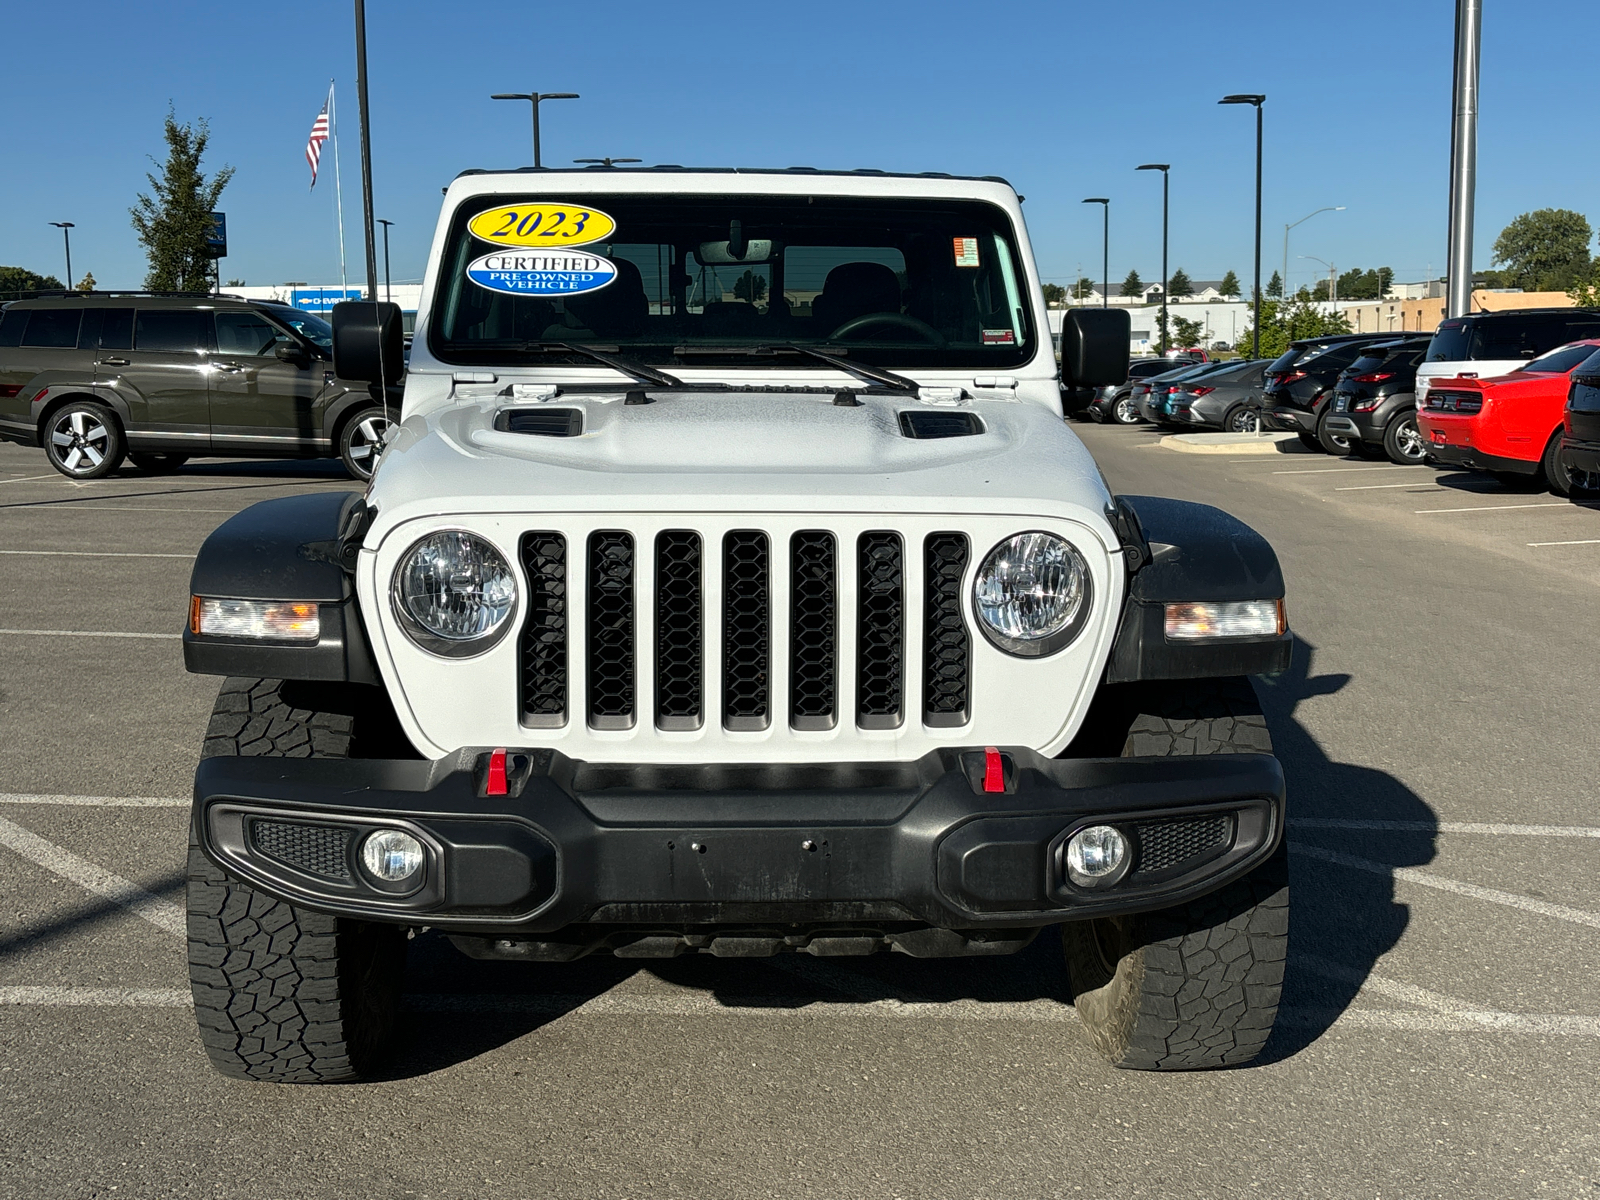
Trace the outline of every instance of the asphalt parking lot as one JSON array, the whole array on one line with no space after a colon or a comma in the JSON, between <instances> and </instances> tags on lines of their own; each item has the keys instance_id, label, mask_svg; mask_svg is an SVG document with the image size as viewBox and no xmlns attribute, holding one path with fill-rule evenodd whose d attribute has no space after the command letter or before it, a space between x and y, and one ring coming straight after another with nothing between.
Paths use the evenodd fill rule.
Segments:
<instances>
[{"instance_id":1,"label":"asphalt parking lot","mask_svg":"<svg viewBox=\"0 0 1600 1200\"><path fill-rule=\"evenodd\" d=\"M1217 503L1263 531L1283 558L1299 647L1292 671L1260 685L1290 784L1294 919L1284 1013L1263 1061L1247 1069L1167 1077L1110 1071L1084 1044L1065 996L1058 941L1045 937L1013 960L672 960L645 967L610 958L544 968L470 962L431 934L411 943L408 1040L389 1078L356 1087L295 1088L233 1083L210 1072L189 1013L181 925L186 796L217 680L184 674L179 643L190 557L225 515L272 495L352 487L333 464L199 462L163 479L131 473L77 485L49 473L39 452L0 445L0 1194L57 1197L551 1197L1600 1196L1600 996L1595 664L1600 663L1600 511L1461 475L1307 454L1198 456L1161 449L1148 429L1077 425L1115 490Z\"/></svg>"}]
</instances>

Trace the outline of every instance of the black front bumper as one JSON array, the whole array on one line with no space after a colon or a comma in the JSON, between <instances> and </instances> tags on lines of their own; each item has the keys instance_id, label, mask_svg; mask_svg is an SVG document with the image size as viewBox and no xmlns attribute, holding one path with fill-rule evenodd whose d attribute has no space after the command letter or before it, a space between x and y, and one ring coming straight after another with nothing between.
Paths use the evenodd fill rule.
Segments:
<instances>
[{"instance_id":1,"label":"black front bumper","mask_svg":"<svg viewBox=\"0 0 1600 1200\"><path fill-rule=\"evenodd\" d=\"M933 933L1014 929L1172 906L1237 878L1271 855L1283 833L1284 781L1278 761L1269 755L1059 760L1005 748L1005 792L985 792L983 750L939 750L914 763L623 767L587 764L544 750L511 754L507 796L485 795L489 753L465 750L439 761L213 758L202 761L196 776L195 827L205 853L227 872L285 901L341 915L509 939L592 929L673 932L759 926L779 933L873 930L885 945L902 938L939 954ZM1132 866L1114 887L1086 890L1066 880L1062 858L1067 838L1080 827L1117 824L1135 846ZM421 882L404 891L378 886L364 873L359 847L372 830L404 828L426 847Z\"/></svg>"}]
</instances>

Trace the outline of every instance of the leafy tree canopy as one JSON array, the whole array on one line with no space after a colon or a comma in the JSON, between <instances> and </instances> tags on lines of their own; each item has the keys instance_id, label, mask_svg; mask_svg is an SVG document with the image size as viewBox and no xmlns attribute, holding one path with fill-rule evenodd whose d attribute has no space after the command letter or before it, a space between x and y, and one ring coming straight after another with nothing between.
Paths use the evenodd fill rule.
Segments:
<instances>
[{"instance_id":1,"label":"leafy tree canopy","mask_svg":"<svg viewBox=\"0 0 1600 1200\"><path fill-rule=\"evenodd\" d=\"M1241 293L1241 285L1234 271L1228 270L1217 290L1225 297L1238 297Z\"/></svg>"},{"instance_id":2,"label":"leafy tree canopy","mask_svg":"<svg viewBox=\"0 0 1600 1200\"><path fill-rule=\"evenodd\" d=\"M1311 304L1305 289L1301 289L1302 294L1289 301L1265 300L1261 307L1261 355L1265 358L1275 358L1285 352L1292 341L1322 335L1352 332L1349 323L1342 315L1325 313ZM1236 345L1242 348L1250 346L1253 340L1253 330L1248 328L1240 332Z\"/></svg>"},{"instance_id":3,"label":"leafy tree canopy","mask_svg":"<svg viewBox=\"0 0 1600 1200\"><path fill-rule=\"evenodd\" d=\"M1137 271L1131 269L1121 286L1119 294L1124 297L1142 297L1144 285Z\"/></svg>"},{"instance_id":4,"label":"leafy tree canopy","mask_svg":"<svg viewBox=\"0 0 1600 1200\"><path fill-rule=\"evenodd\" d=\"M130 215L139 240L145 249L149 266L144 287L158 291L209 291L213 263L208 243L212 225L210 214L235 171L231 166L224 166L208 179L199 167L209 141L209 126L205 120L179 126L170 107L163 126L168 155L160 177L147 173L152 195L140 193Z\"/></svg>"},{"instance_id":5,"label":"leafy tree canopy","mask_svg":"<svg viewBox=\"0 0 1600 1200\"><path fill-rule=\"evenodd\" d=\"M1569 289L1587 277L1591 259L1588 247L1592 236L1591 227L1584 216L1574 211L1561 209L1541 209L1515 217L1502 231L1493 246L1493 261L1508 268L1505 273L1511 284L1529 291Z\"/></svg>"},{"instance_id":6,"label":"leafy tree canopy","mask_svg":"<svg viewBox=\"0 0 1600 1200\"><path fill-rule=\"evenodd\" d=\"M1074 286L1073 291L1075 298L1079 300L1087 300L1093 293L1095 289L1095 282L1085 277L1080 277Z\"/></svg>"},{"instance_id":7,"label":"leafy tree canopy","mask_svg":"<svg viewBox=\"0 0 1600 1200\"><path fill-rule=\"evenodd\" d=\"M87 293L95 290L97 282L91 272L86 272L83 277L76 286L76 290L83 293Z\"/></svg>"},{"instance_id":8,"label":"leafy tree canopy","mask_svg":"<svg viewBox=\"0 0 1600 1200\"><path fill-rule=\"evenodd\" d=\"M1182 267L1177 267L1168 279L1168 295L1178 297L1194 295L1194 288L1191 280Z\"/></svg>"},{"instance_id":9,"label":"leafy tree canopy","mask_svg":"<svg viewBox=\"0 0 1600 1200\"><path fill-rule=\"evenodd\" d=\"M57 291L64 290L61 281L52 275L41 275L25 268L12 266L0 266L0 300L14 300L37 291Z\"/></svg>"},{"instance_id":10,"label":"leafy tree canopy","mask_svg":"<svg viewBox=\"0 0 1600 1200\"><path fill-rule=\"evenodd\" d=\"M767 282L765 277L747 270L734 282L733 293L736 298L755 304L765 298L767 293Z\"/></svg>"},{"instance_id":11,"label":"leafy tree canopy","mask_svg":"<svg viewBox=\"0 0 1600 1200\"><path fill-rule=\"evenodd\" d=\"M1066 289L1061 285L1053 283L1044 283L1042 289L1047 305L1054 306L1060 306L1064 304L1067 296Z\"/></svg>"},{"instance_id":12,"label":"leafy tree canopy","mask_svg":"<svg viewBox=\"0 0 1600 1200\"><path fill-rule=\"evenodd\" d=\"M1173 344L1181 349L1200 346L1204 333L1204 322L1176 316L1173 321Z\"/></svg>"}]
</instances>

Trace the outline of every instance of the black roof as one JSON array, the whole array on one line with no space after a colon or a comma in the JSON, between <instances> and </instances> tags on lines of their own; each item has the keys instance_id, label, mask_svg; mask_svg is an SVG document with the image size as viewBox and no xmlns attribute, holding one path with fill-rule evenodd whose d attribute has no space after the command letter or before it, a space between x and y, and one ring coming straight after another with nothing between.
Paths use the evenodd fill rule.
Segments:
<instances>
[{"instance_id":1,"label":"black roof","mask_svg":"<svg viewBox=\"0 0 1600 1200\"><path fill-rule=\"evenodd\" d=\"M599 166L550 168L525 166L498 170L474 168L461 171L456 178L479 175L525 174L536 175L559 174L587 174L598 170L617 173L672 174L803 175L813 176L878 177L916 179L942 179L991 182L1012 186L1004 177L990 175L982 176L955 175L943 172L896 172L867 168L833 170L804 166L780 168L730 167L687 167L677 164L659 164L652 166Z\"/></svg>"},{"instance_id":2,"label":"black roof","mask_svg":"<svg viewBox=\"0 0 1600 1200\"><path fill-rule=\"evenodd\" d=\"M1578 306L1574 307L1551 307L1512 309L1473 312L1456 317L1446 317L1441 320L1484 319L1495 319L1534 315L1560 315L1583 314L1600 317L1600 308Z\"/></svg>"}]
</instances>

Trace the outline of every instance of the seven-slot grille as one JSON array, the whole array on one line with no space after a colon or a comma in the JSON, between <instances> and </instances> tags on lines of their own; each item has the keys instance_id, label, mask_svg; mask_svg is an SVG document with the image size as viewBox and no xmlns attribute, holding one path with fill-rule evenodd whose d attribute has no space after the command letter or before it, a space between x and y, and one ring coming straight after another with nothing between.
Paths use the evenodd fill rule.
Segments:
<instances>
[{"instance_id":1,"label":"seven-slot grille","mask_svg":"<svg viewBox=\"0 0 1600 1200\"><path fill-rule=\"evenodd\" d=\"M828 730L845 721L864 729L898 729L910 717L930 726L961 726L970 719L971 644L960 595L972 551L967 535L954 531L929 533L911 556L901 532L870 529L844 541L831 530L800 530L788 535L736 529L710 536L691 530L664 530L652 538L618 530L595 530L569 554L567 537L553 530L524 533L519 552L530 592L519 648L522 722L529 727L565 725L571 706L571 638L583 638L585 696L577 702L584 721L595 730L632 728L642 720L662 730L694 730L711 721L730 731L760 731L778 720L797 730ZM841 649L843 624L853 623L854 664L846 664ZM650 712L639 713L641 671L652 681ZM907 621L907 603L920 595L921 623ZM708 713L707 680L720 684L716 710ZM785 695L774 695L778 661L786 665ZM641 594L641 558L649 569L649 596ZM853 566L854 598L844 586L846 564ZM920 627L922 645L907 647L908 631ZM921 569L920 587L910 588L907 572Z\"/></svg>"}]
</instances>

